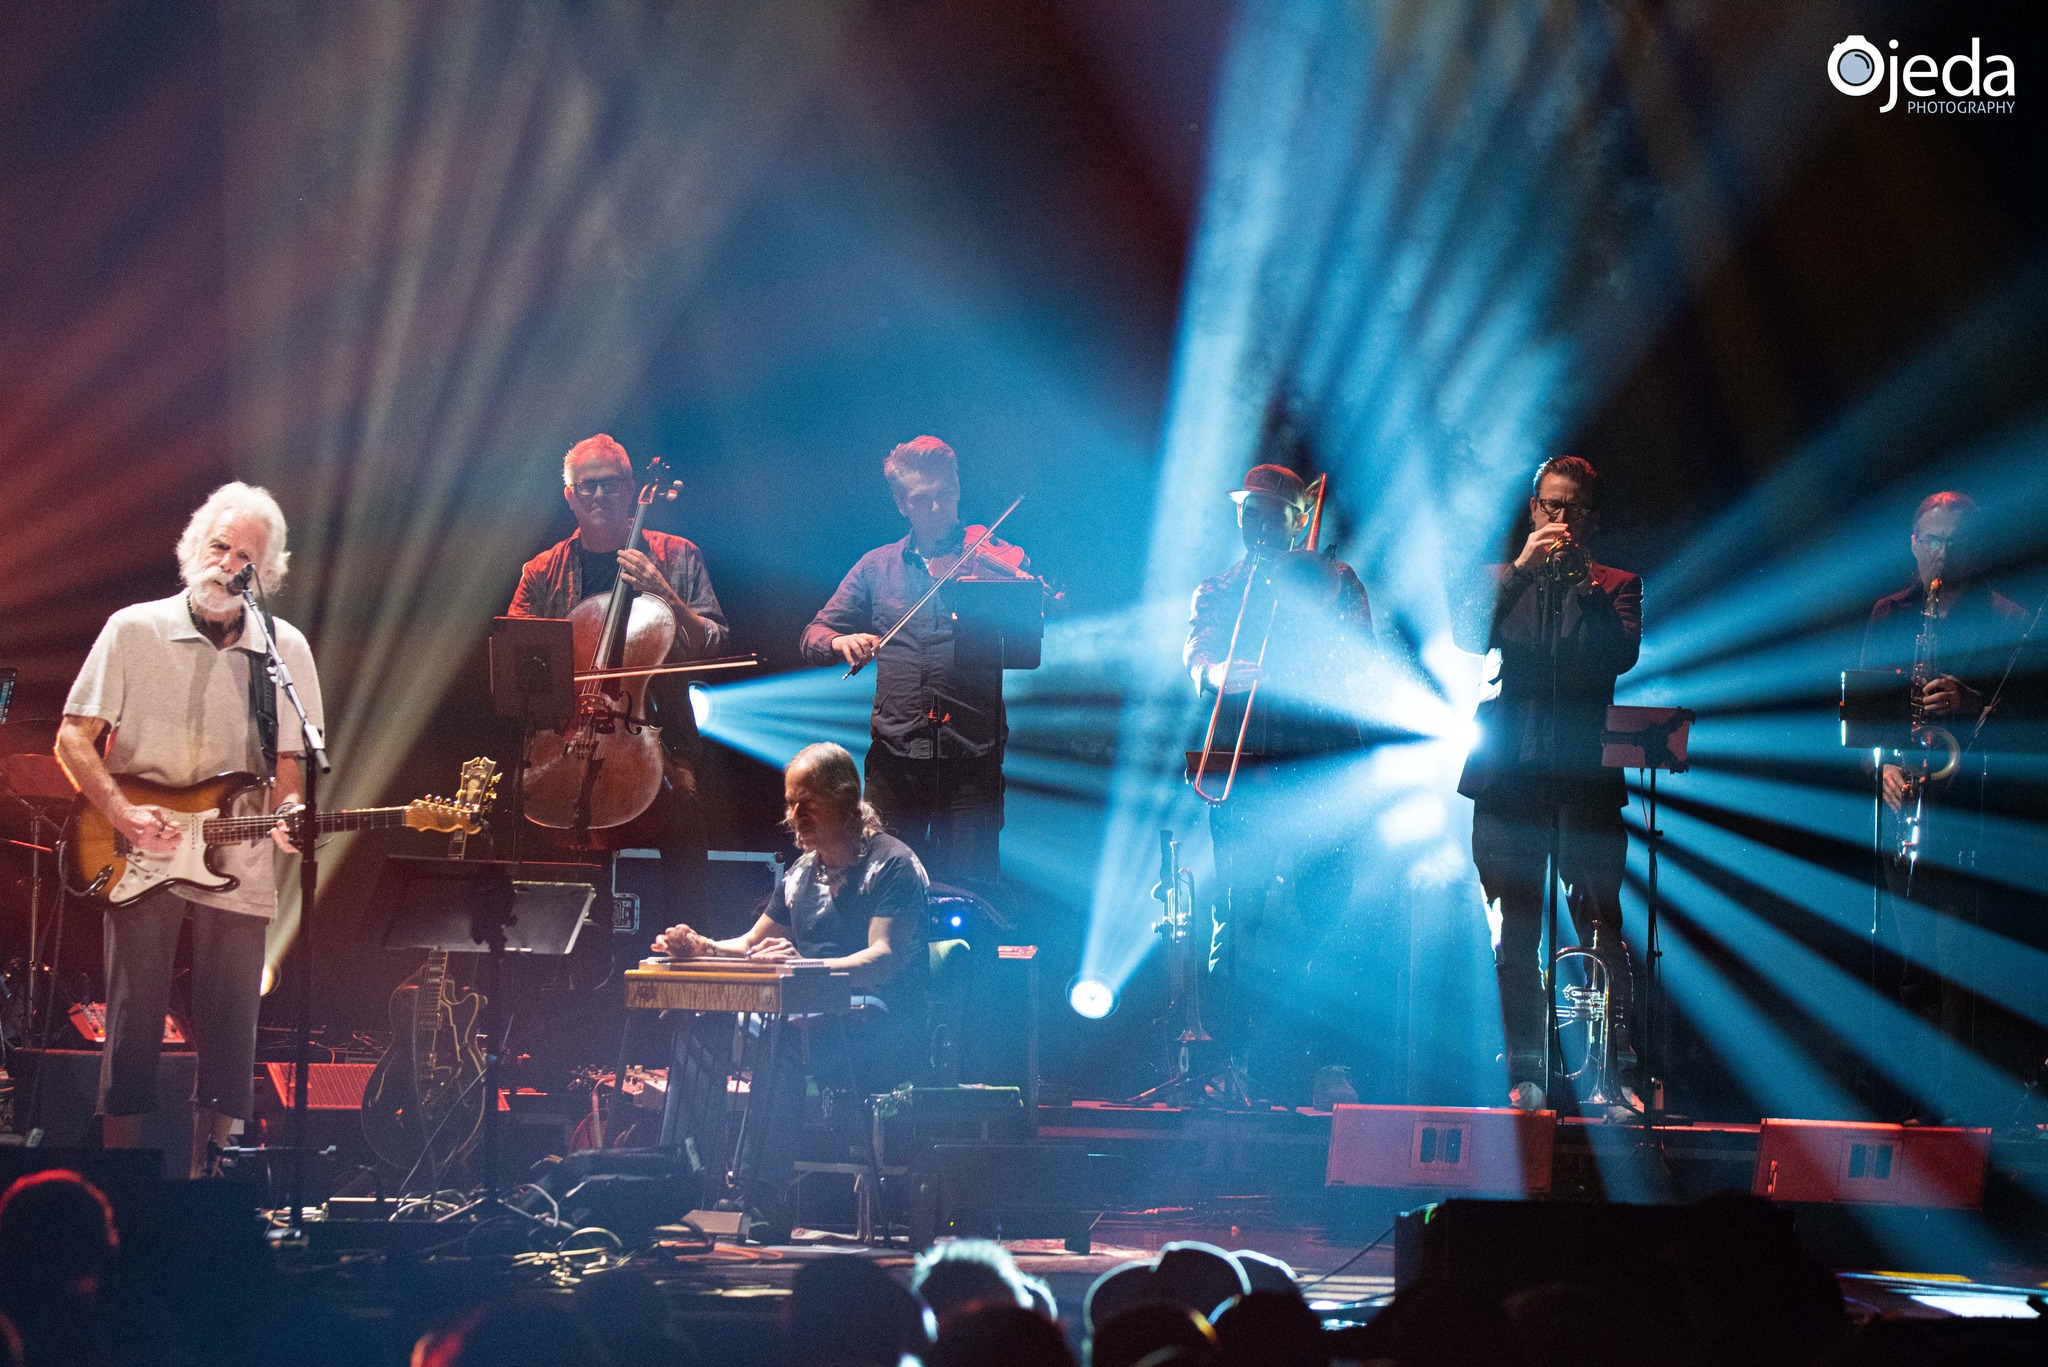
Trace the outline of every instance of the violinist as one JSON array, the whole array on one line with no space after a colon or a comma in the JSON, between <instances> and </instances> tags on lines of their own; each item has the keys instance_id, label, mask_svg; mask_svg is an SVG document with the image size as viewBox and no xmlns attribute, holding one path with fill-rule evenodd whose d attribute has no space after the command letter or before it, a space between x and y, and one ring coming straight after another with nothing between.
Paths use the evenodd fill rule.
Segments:
<instances>
[{"instance_id":1,"label":"violinist","mask_svg":"<svg viewBox=\"0 0 2048 1367\"><path fill-rule=\"evenodd\" d=\"M1351 829L1320 760L1359 749L1364 737L1349 695L1353 681L1370 667L1373 627L1367 592L1351 566L1320 552L1294 549L1310 526L1312 498L1301 476L1282 465L1260 464L1232 494L1245 555L1224 572L1204 580L1194 592L1183 663L1216 721L1212 745L1227 751L1252 700L1241 769L1226 800L1210 805L1210 825L1220 891L1215 916L1223 926L1219 968L1227 977L1223 1027L1244 1043L1237 1055L1300 1059L1331 1050L1333 1041L1297 1040L1303 1030L1316 1031L1283 969L1299 969L1299 958L1279 941L1262 948L1259 933L1278 874L1294 886L1294 913L1306 923L1335 924L1352 900L1354 853ZM1270 1096L1301 1089L1306 1080L1272 1075L1256 1079ZM1256 1025L1263 1039L1251 1040L1239 1033Z\"/></svg>"},{"instance_id":2,"label":"violinist","mask_svg":"<svg viewBox=\"0 0 2048 1367\"><path fill-rule=\"evenodd\" d=\"M1513 563L1489 566L1468 596L1457 643L1474 653L1500 650L1499 695L1479 707L1479 740L1468 755L1458 790L1473 800L1472 849L1484 896L1499 906L1501 929L1495 963L1507 1049L1511 1105L1529 1111L1544 1109L1546 1018L1540 955L1553 813L1559 830L1559 880L1580 945L1594 945L1610 975L1610 1035L1624 1092L1631 1099L1635 1059L1625 1043L1631 979L1620 900L1627 850L1622 772L1602 766L1602 737L1617 678L1636 664L1641 640L1642 581L1639 575L1593 562L1584 545L1597 526L1601 484L1596 469L1581 457L1561 455L1538 467L1527 504L1532 528ZM1556 653L1553 673L1545 606L1554 614Z\"/></svg>"},{"instance_id":3,"label":"violinist","mask_svg":"<svg viewBox=\"0 0 2048 1367\"><path fill-rule=\"evenodd\" d=\"M576 518L577 531L526 563L508 613L516 617L563 618L588 598L610 594L622 577L633 591L661 599L673 613L676 633L667 663L677 663L719 654L730 634L697 545L684 538L647 529L639 546L625 545L634 523L637 489L631 458L622 446L607 434L596 434L571 446L563 462L564 496ZM706 821L695 774L701 745L683 679L660 676L649 682L646 705L660 728L666 760L666 791L656 805L651 843L659 850L669 919L678 919L696 902L706 875L708 844Z\"/></svg>"},{"instance_id":4,"label":"violinist","mask_svg":"<svg viewBox=\"0 0 2048 1367\"><path fill-rule=\"evenodd\" d=\"M984 891L999 878L999 840L1004 817L1003 761L1007 732L999 663L956 664L956 624L942 594L927 604L883 647L880 640L967 548L969 531L958 522L960 490L955 452L937 437L921 436L893 448L882 467L898 510L910 524L910 535L866 553L852 568L801 636L802 654L812 664L875 662L876 676L869 749L863 766L867 794L889 831L916 850L936 879ZM1015 577L1029 572L1028 558L1014 545L991 538L962 576Z\"/></svg>"}]
</instances>

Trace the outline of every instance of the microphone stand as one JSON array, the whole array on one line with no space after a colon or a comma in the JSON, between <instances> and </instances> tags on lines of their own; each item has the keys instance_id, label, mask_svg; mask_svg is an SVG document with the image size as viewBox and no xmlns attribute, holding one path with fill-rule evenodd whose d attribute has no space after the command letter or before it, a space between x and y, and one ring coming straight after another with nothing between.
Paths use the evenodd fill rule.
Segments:
<instances>
[{"instance_id":1,"label":"microphone stand","mask_svg":"<svg viewBox=\"0 0 2048 1367\"><path fill-rule=\"evenodd\" d=\"M1547 561L1538 568L1539 605L1549 682L1549 703L1545 723L1544 787L1548 813L1544 921L1544 1058L1545 1098L1548 1109L1559 1110L1564 1076L1557 1017L1558 915L1558 888L1561 877L1562 831L1562 800L1558 788L1557 757L1557 716L1561 698L1560 662L1564 584L1557 568Z\"/></svg>"},{"instance_id":2,"label":"microphone stand","mask_svg":"<svg viewBox=\"0 0 2048 1367\"><path fill-rule=\"evenodd\" d=\"M255 566L236 576L248 623L261 627L269 677L278 686L299 718L304 747L301 766L303 781L302 805L293 816L299 853L301 905L296 981L297 1007L293 1093L289 1153L289 1225L293 1232L302 1236L306 1173L305 1164L311 1057L313 962L312 924L317 886L318 776L331 770L321 727L309 715L294 680L277 647L273 630L263 617L251 584Z\"/></svg>"}]
</instances>

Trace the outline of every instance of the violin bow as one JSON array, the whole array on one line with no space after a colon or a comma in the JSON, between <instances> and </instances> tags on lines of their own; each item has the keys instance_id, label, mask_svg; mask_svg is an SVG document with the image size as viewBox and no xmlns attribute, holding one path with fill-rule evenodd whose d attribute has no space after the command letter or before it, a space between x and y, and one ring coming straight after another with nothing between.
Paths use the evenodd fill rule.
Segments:
<instances>
[{"instance_id":1,"label":"violin bow","mask_svg":"<svg viewBox=\"0 0 2048 1367\"><path fill-rule=\"evenodd\" d=\"M878 641L873 658L888 644L917 613L927 603L975 556L996 530L1023 501L1021 494L987 527L971 546L965 548L953 566L935 580L933 584ZM842 679L852 679L862 670L867 660L850 665Z\"/></svg>"}]
</instances>

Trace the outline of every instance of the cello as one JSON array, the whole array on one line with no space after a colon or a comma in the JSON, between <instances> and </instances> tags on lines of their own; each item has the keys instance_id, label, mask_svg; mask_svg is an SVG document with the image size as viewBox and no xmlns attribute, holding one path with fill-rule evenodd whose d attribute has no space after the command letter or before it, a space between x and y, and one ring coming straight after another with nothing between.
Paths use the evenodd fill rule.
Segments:
<instances>
[{"instance_id":1,"label":"cello","mask_svg":"<svg viewBox=\"0 0 2048 1367\"><path fill-rule=\"evenodd\" d=\"M660 727L646 716L646 694L651 677L662 672L676 635L675 615L663 600L635 592L622 573L609 594L587 597L570 611L579 688L577 711L556 727L536 732L529 742L524 764L523 799L527 820L567 834L576 848L612 848L618 839L597 834L628 825L648 810L660 793L667 772ZM626 546L639 547L650 507L677 499L681 488L657 459L650 463Z\"/></svg>"}]
</instances>

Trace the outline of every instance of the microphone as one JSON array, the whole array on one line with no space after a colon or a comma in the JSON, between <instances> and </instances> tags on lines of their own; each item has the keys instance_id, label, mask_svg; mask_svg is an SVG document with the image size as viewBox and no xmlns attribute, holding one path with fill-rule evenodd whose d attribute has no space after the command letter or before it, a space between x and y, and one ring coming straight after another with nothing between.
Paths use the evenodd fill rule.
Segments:
<instances>
[{"instance_id":1,"label":"microphone","mask_svg":"<svg viewBox=\"0 0 2048 1367\"><path fill-rule=\"evenodd\" d=\"M252 562L228 580L225 587L228 592L238 596L246 592L255 573L256 565Z\"/></svg>"},{"instance_id":2,"label":"microphone","mask_svg":"<svg viewBox=\"0 0 2048 1367\"><path fill-rule=\"evenodd\" d=\"M1163 902L1169 901L1176 879L1174 837L1171 829L1161 829L1160 836L1161 871L1159 886L1154 893L1155 898Z\"/></svg>"}]
</instances>

